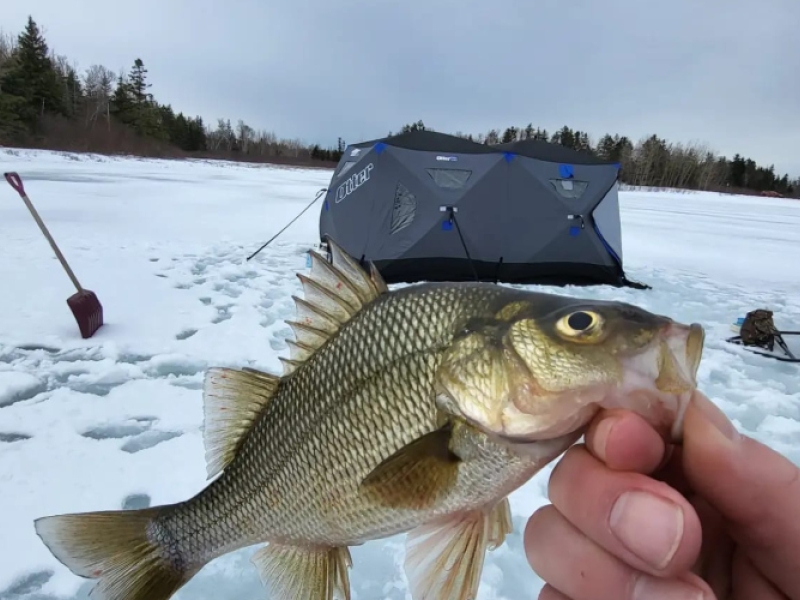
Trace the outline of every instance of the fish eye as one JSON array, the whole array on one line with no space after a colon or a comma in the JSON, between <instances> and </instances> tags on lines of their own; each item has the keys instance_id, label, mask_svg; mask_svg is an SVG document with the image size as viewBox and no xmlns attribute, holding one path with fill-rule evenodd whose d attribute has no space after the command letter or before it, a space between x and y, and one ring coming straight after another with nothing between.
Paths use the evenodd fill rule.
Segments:
<instances>
[{"instance_id":1,"label":"fish eye","mask_svg":"<svg viewBox=\"0 0 800 600\"><path fill-rule=\"evenodd\" d=\"M563 336L572 340L589 341L594 341L597 335L601 332L602 318L598 313L590 311L576 311L561 318L556 324L557 331Z\"/></svg>"},{"instance_id":2,"label":"fish eye","mask_svg":"<svg viewBox=\"0 0 800 600\"><path fill-rule=\"evenodd\" d=\"M571 329L578 331L583 331L589 328L592 324L594 320L592 315L586 312L581 311L568 315L567 322Z\"/></svg>"}]
</instances>

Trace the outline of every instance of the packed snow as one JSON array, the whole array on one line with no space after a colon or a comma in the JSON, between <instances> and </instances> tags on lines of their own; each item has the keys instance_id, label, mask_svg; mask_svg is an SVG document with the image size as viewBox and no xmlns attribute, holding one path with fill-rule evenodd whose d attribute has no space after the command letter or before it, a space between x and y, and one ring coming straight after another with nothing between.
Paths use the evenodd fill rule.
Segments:
<instances>
[{"instance_id":1,"label":"packed snow","mask_svg":"<svg viewBox=\"0 0 800 600\"><path fill-rule=\"evenodd\" d=\"M313 207L251 262L244 259L300 212L329 181L331 171L207 161L150 160L0 149L1 170L19 172L29 194L83 285L96 292L104 307L106 324L91 340L82 340L65 301L75 290L20 199L3 181L0 190L0 279L0 532L0 600L85 598L93 583L74 576L51 555L34 532L33 519L44 515L167 503L189 498L206 484L202 428L201 381L208 366L249 366L278 373L291 329L283 322L295 313L291 295L301 292L295 273L306 269L306 251L317 243L318 205ZM756 307L772 309L779 328L800 330L800 201L714 194L633 190L621 192L624 257L629 278L651 284L652 290L593 288L540 288L573 295L628 301L687 322L698 321L707 328L707 346L700 372L700 386L744 431L800 463L800 366L754 355L725 341L735 320ZM521 537L527 517L545 502L551 465L511 496L515 531L504 546L488 554L479 599L535 598L542 583L525 561ZM355 599L410 599L403 570L403 535L353 548L352 584ZM205 568L175 596L182 600L267 597L251 562L252 548L223 557Z\"/></svg>"}]
</instances>

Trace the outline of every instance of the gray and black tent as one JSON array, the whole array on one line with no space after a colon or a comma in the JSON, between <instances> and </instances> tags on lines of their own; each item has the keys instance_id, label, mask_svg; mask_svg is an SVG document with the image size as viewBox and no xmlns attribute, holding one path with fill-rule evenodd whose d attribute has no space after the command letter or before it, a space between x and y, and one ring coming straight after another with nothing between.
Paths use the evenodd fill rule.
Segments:
<instances>
[{"instance_id":1,"label":"gray and black tent","mask_svg":"<svg viewBox=\"0 0 800 600\"><path fill-rule=\"evenodd\" d=\"M514 283L631 285L623 271L617 176L619 166L558 145L531 140L492 146L449 135L421 130L348 146L332 176L320 215L320 239L331 238L353 257L373 261L387 282L484 280Z\"/></svg>"}]
</instances>

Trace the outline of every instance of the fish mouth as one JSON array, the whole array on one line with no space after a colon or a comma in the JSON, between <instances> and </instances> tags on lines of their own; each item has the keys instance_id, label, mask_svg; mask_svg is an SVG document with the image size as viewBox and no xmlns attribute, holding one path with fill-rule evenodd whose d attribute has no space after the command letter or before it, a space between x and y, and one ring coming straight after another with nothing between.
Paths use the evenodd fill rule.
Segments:
<instances>
[{"instance_id":1,"label":"fish mouth","mask_svg":"<svg viewBox=\"0 0 800 600\"><path fill-rule=\"evenodd\" d=\"M660 340L658 367L658 375L655 381L655 386L659 391L680 393L694 389L697 384L697 375L702 356L705 337L705 333L701 325L693 323L689 326L673 322L667 325Z\"/></svg>"},{"instance_id":2,"label":"fish mouth","mask_svg":"<svg viewBox=\"0 0 800 600\"><path fill-rule=\"evenodd\" d=\"M684 416L697 385L697 376L704 348L705 332L701 325L694 323L687 325L671 321L663 328L653 344L644 352L622 361L624 374L621 386L602 404L608 408L613 407L632 408L643 416L672 443L680 444L682 438Z\"/></svg>"}]
</instances>

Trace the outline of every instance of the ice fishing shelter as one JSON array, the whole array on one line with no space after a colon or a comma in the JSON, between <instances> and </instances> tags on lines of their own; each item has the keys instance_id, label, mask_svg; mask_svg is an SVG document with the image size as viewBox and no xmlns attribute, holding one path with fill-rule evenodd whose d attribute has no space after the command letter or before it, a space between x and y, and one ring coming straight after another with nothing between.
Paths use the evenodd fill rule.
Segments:
<instances>
[{"instance_id":1,"label":"ice fishing shelter","mask_svg":"<svg viewBox=\"0 0 800 600\"><path fill-rule=\"evenodd\" d=\"M558 145L530 140L492 146L449 135L427 131L415 131L348 146L334 172L320 213L320 236L323 241L329 236L354 257L374 262L387 282L482 280L521 283L580 284L602 283L630 285L623 272L617 177L619 166Z\"/></svg>"}]
</instances>

